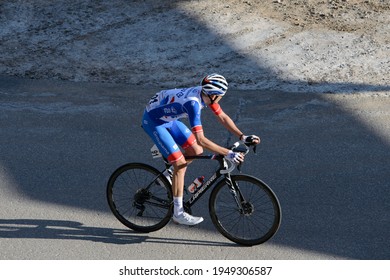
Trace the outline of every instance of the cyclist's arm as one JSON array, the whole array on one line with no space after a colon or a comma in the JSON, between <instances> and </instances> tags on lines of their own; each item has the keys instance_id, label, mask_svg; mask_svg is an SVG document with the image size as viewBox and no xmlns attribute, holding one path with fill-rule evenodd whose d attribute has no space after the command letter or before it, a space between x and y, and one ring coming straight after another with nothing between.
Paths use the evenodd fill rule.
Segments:
<instances>
[{"instance_id":1,"label":"cyclist's arm","mask_svg":"<svg viewBox=\"0 0 390 280\"><path fill-rule=\"evenodd\" d=\"M215 104L211 104L210 107L214 113L220 123L228 130L234 135L235 135L238 137L239 137L243 134L240 129L236 126L233 120L223 111L218 103L213 103Z\"/></svg>"},{"instance_id":2,"label":"cyclist's arm","mask_svg":"<svg viewBox=\"0 0 390 280\"><path fill-rule=\"evenodd\" d=\"M203 129L201 122L200 117L201 108L199 103L192 100L188 101L190 102L185 102L183 106L189 117L189 120L193 134L194 134L198 144L203 147L203 148L218 154L224 155L226 156L229 152L229 150L215 143L204 136Z\"/></svg>"},{"instance_id":3,"label":"cyclist's arm","mask_svg":"<svg viewBox=\"0 0 390 280\"><path fill-rule=\"evenodd\" d=\"M241 140L249 144L256 144L256 145L260 143L260 139L259 137L255 135L245 136L241 131L235 124L233 120L225 113L224 112L218 103L213 103L215 104L210 104L210 107L214 113L221 124L228 130L233 134L237 136Z\"/></svg>"},{"instance_id":4,"label":"cyclist's arm","mask_svg":"<svg viewBox=\"0 0 390 280\"><path fill-rule=\"evenodd\" d=\"M189 101L191 102L186 102L183 106L188 114L192 132L194 134L198 144L204 148L210 151L226 156L229 154L230 150L219 145L210 140L204 136L203 130L200 119L200 113L201 109L198 102ZM235 124L231 121L233 125ZM237 129L239 132L238 128Z\"/></svg>"},{"instance_id":5,"label":"cyclist's arm","mask_svg":"<svg viewBox=\"0 0 390 280\"><path fill-rule=\"evenodd\" d=\"M228 155L229 151L228 149L218 145L204 136L203 130L201 130L194 133L195 136L198 144L203 147L203 148L218 154L224 155L224 156Z\"/></svg>"}]
</instances>

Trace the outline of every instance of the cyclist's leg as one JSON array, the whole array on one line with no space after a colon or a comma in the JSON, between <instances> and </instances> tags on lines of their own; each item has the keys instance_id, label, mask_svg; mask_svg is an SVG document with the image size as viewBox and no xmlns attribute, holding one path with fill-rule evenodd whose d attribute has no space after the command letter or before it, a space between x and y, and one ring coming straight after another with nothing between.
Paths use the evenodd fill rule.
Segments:
<instances>
[{"instance_id":1,"label":"cyclist's leg","mask_svg":"<svg viewBox=\"0 0 390 280\"><path fill-rule=\"evenodd\" d=\"M195 225L201 223L204 219L201 217L195 217L184 212L183 200L184 190L184 183L185 175L188 163L182 155L178 160L171 162L174 168L172 178L172 185L174 208L174 212L173 221L180 224L189 225Z\"/></svg>"},{"instance_id":2,"label":"cyclist's leg","mask_svg":"<svg viewBox=\"0 0 390 280\"><path fill-rule=\"evenodd\" d=\"M188 225L195 225L203 221L203 217L195 217L188 214L184 212L183 201L184 179L187 166L190 162L184 158L182 158L177 161L173 162L174 170L174 176L173 180L178 191L176 194L177 195L174 199L174 203L175 203L173 220L178 223ZM177 143L184 149L186 155L198 155L204 152L203 151L202 147L197 144L195 137L185 124L179 121L174 121L171 125L168 130Z\"/></svg>"},{"instance_id":3,"label":"cyclist's leg","mask_svg":"<svg viewBox=\"0 0 390 280\"><path fill-rule=\"evenodd\" d=\"M179 148L179 147L172 135L168 131L172 124L173 123L157 123L150 119L147 113L144 113L143 119L142 126L145 132L146 132L156 145L161 153L168 161L172 162L176 161L182 157L183 155Z\"/></svg>"},{"instance_id":4,"label":"cyclist's leg","mask_svg":"<svg viewBox=\"0 0 390 280\"><path fill-rule=\"evenodd\" d=\"M160 151L163 156L172 164L174 168L173 172L172 185L173 197L183 197L184 178L187 164L181 151L178 145L172 135L169 131L172 126L172 122L170 123L157 124L151 120L145 112L142 126L145 131L150 137L156 145Z\"/></svg>"},{"instance_id":5,"label":"cyclist's leg","mask_svg":"<svg viewBox=\"0 0 390 280\"><path fill-rule=\"evenodd\" d=\"M179 121L175 121L172 125L172 126L169 130L169 131L177 143L182 147L184 151L184 155L192 156L197 155L201 155L203 152L203 147L198 144L194 135L188 127L183 123Z\"/></svg>"},{"instance_id":6,"label":"cyclist's leg","mask_svg":"<svg viewBox=\"0 0 390 280\"><path fill-rule=\"evenodd\" d=\"M187 163L174 138L175 133L170 133L178 129L172 128L176 122L172 122L158 125L151 121L147 114L144 114L143 128L151 138L165 158L167 158L174 167L172 179L172 189L174 200L174 221L181 224L194 225L203 221L203 218L193 217L184 212L183 202L184 186L184 179L187 166Z\"/></svg>"}]
</instances>

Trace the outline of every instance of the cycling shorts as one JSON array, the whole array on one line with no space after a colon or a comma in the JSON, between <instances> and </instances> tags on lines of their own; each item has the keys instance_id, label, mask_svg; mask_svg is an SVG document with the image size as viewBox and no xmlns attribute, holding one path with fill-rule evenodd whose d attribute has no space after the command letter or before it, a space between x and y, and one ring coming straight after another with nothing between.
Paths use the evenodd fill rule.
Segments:
<instances>
[{"instance_id":1,"label":"cycling shorts","mask_svg":"<svg viewBox=\"0 0 390 280\"><path fill-rule=\"evenodd\" d=\"M163 156L171 163L180 160L183 156L183 155L179 147L180 145L184 150L191 146L197 141L194 135L191 131L185 124L178 120L176 120L160 124L155 122L151 119L145 110L143 117L142 126L144 130L151 138L156 145Z\"/></svg>"}]
</instances>

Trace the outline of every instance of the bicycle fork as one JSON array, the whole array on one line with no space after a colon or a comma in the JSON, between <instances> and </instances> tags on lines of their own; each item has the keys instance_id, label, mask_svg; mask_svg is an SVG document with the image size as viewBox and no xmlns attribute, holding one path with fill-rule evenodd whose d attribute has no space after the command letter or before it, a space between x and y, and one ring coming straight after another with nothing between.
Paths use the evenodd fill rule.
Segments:
<instances>
[{"instance_id":1,"label":"bicycle fork","mask_svg":"<svg viewBox=\"0 0 390 280\"><path fill-rule=\"evenodd\" d=\"M237 182L233 182L229 173L225 175L225 179L231 193L237 205L239 213L247 216L252 214L254 209L253 208L253 204L247 201L246 200L243 195Z\"/></svg>"}]
</instances>

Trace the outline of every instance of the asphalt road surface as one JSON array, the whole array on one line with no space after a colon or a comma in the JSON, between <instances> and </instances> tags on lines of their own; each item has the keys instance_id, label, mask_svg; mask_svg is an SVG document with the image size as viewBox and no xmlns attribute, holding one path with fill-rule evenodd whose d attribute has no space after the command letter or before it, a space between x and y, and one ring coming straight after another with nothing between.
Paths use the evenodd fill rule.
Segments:
<instances>
[{"instance_id":1,"label":"asphalt road surface","mask_svg":"<svg viewBox=\"0 0 390 280\"><path fill-rule=\"evenodd\" d=\"M151 158L149 150L152 144L139 125L144 105L157 89L138 90L126 85L23 80L2 76L0 83L0 259L44 259L106 259L111 260L130 259L298 259L327 259L390 259L390 245L390 98L388 94L304 94L252 91L230 91L221 103L223 108L237 123L244 132L257 134L263 139L256 155L248 154L242 172L257 176L270 185L279 198L283 212L282 224L277 234L265 244L248 248L239 246L224 238L213 226L207 211L208 196L203 197L193 209L193 214L202 215L206 220L197 227L190 228L170 223L159 231L147 234L136 233L120 224L111 213L106 202L105 189L110 174L119 166L127 162L142 161L160 168L162 163ZM206 136L223 146L234 140L217 122L209 110L205 109L203 120ZM210 168L205 162L193 164L188 170L187 183L197 175L207 175Z\"/></svg>"}]
</instances>

